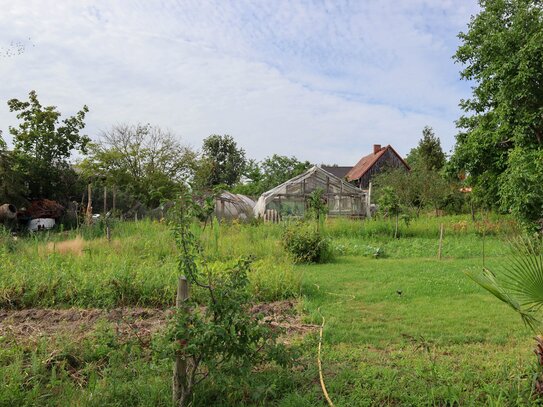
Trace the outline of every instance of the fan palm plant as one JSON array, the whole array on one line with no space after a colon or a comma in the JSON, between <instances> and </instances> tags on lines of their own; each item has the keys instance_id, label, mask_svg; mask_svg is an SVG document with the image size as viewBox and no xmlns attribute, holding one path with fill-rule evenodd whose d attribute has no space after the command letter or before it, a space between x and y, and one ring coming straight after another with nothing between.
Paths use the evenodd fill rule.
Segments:
<instances>
[{"instance_id":1,"label":"fan palm plant","mask_svg":"<svg viewBox=\"0 0 543 407\"><path fill-rule=\"evenodd\" d=\"M538 358L539 371L543 373L543 336L538 335L541 331L541 312L543 305L543 256L542 245L540 241L528 238L518 238L512 242L513 253L504 264L499 276L483 265L482 271L470 271L465 273L474 281L509 306L520 315L523 321L536 335L536 345L535 352ZM533 389L538 394L543 396L543 374L539 374Z\"/></svg>"}]
</instances>

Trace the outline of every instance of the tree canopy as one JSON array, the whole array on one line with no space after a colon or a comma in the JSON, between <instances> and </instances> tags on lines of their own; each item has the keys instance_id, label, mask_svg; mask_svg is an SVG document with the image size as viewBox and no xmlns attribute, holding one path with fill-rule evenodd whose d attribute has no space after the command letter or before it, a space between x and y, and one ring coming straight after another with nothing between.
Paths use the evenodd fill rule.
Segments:
<instances>
[{"instance_id":1,"label":"tree canopy","mask_svg":"<svg viewBox=\"0 0 543 407\"><path fill-rule=\"evenodd\" d=\"M2 136L2 132L0 130L0 204L7 203L13 203L18 204L22 201L26 191L25 190L24 183L18 173L13 169L14 165L13 153L9 152L7 149L7 144Z\"/></svg>"},{"instance_id":2,"label":"tree canopy","mask_svg":"<svg viewBox=\"0 0 543 407\"><path fill-rule=\"evenodd\" d=\"M402 211L410 212L414 210L417 214L425 208L431 208L435 210L451 207L452 202L456 204L450 209L458 210L456 203L459 194L458 189L454 182L449 182L445 177L442 170L446 163L446 157L441 147L440 139L435 134L431 127L425 126L422 132L422 137L419 141L417 147L412 149L406 159L411 168L410 172L400 168L389 169L376 176L375 181L377 196L391 188L394 192Z\"/></svg>"},{"instance_id":3,"label":"tree canopy","mask_svg":"<svg viewBox=\"0 0 543 407\"><path fill-rule=\"evenodd\" d=\"M204 139L202 150L202 161L200 164L200 180L209 187L224 185L231 187L235 185L240 179L245 169L246 164L245 151L239 147L233 137L228 135L212 135Z\"/></svg>"},{"instance_id":4,"label":"tree canopy","mask_svg":"<svg viewBox=\"0 0 543 407\"><path fill-rule=\"evenodd\" d=\"M56 198L64 197L70 194L69 187L73 186L74 172L69 163L69 159L74 151L85 152L87 145L90 140L88 136L79 133L85 126L84 118L89 109L85 106L74 115L60 121L61 114L55 106L42 106L35 91L30 91L28 101L21 101L17 99L12 99L7 102L11 112L16 112L20 123L15 127L10 127L9 131L13 137L14 149L13 155L14 161L13 169L17 170L29 186L29 197Z\"/></svg>"},{"instance_id":5,"label":"tree canopy","mask_svg":"<svg viewBox=\"0 0 543 407\"><path fill-rule=\"evenodd\" d=\"M534 201L530 203L530 214L522 212L519 201L511 191L521 191L523 182L528 182L535 174L517 172L516 167L526 168L526 156L541 156L543 132L543 6L538 0L480 0L481 12L472 19L468 26L468 30L459 34L461 42L454 59L463 65L461 78L474 82L472 97L461 101L460 105L465 113L457 122L460 131L458 135L450 169L457 172L465 171L476 196L483 203L490 207L501 204L502 209L519 214L523 220L534 220L543 217L543 208ZM532 167L530 171L541 171L540 167Z\"/></svg>"},{"instance_id":6,"label":"tree canopy","mask_svg":"<svg viewBox=\"0 0 543 407\"><path fill-rule=\"evenodd\" d=\"M290 157L274 154L270 157L266 157L263 161L259 162L252 160L248 161L244 174L246 181L242 184L238 184L235 189L236 192L254 196L257 196L306 171L312 164L308 161L300 161L294 156Z\"/></svg>"},{"instance_id":7,"label":"tree canopy","mask_svg":"<svg viewBox=\"0 0 543 407\"><path fill-rule=\"evenodd\" d=\"M90 145L89 155L80 165L84 175L89 180L96 179L110 186L114 186L137 199L148 207L155 207L165 200L174 199L192 176L195 166L196 154L189 148L181 144L173 134L158 127L147 124L140 124L134 125L122 124L114 126L109 130L102 133L99 142Z\"/></svg>"},{"instance_id":8,"label":"tree canopy","mask_svg":"<svg viewBox=\"0 0 543 407\"><path fill-rule=\"evenodd\" d=\"M425 126L422 132L422 137L417 146L411 150L406 159L406 160L412 169L419 168L434 171L438 171L442 169L446 162L446 156L442 149L440 139L435 134L432 128L428 126Z\"/></svg>"}]
</instances>

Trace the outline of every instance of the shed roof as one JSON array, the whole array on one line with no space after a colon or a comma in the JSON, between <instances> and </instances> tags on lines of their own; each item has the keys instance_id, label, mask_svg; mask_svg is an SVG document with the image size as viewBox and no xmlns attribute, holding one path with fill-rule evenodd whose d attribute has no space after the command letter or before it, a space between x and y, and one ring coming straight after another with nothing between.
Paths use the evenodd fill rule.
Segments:
<instances>
[{"instance_id":1,"label":"shed roof","mask_svg":"<svg viewBox=\"0 0 543 407\"><path fill-rule=\"evenodd\" d=\"M330 166L322 165L321 168L339 178L344 179L348 173L353 167L351 166L340 166L334 165L336 166Z\"/></svg>"}]
</instances>

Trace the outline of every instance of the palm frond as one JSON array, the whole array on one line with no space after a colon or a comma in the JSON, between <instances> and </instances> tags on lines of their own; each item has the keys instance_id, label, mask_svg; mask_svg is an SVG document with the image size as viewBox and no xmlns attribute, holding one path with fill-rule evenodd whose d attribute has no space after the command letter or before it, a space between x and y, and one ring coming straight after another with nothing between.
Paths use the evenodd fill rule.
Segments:
<instances>
[{"instance_id":1,"label":"palm frond","mask_svg":"<svg viewBox=\"0 0 543 407\"><path fill-rule=\"evenodd\" d=\"M528 239L519 239L513 243L513 254L504 265L502 288L515 297L522 307L531 310L537 310L543 307L543 257L539 248L536 248L533 242Z\"/></svg>"},{"instance_id":2,"label":"palm frond","mask_svg":"<svg viewBox=\"0 0 543 407\"><path fill-rule=\"evenodd\" d=\"M483 268L482 271L469 271L465 272L466 275L483 288L500 300L509 306L520 315L523 322L535 332L540 322L535 316L532 309L524 309L518 301L497 281L496 276L492 271L487 268Z\"/></svg>"}]
</instances>

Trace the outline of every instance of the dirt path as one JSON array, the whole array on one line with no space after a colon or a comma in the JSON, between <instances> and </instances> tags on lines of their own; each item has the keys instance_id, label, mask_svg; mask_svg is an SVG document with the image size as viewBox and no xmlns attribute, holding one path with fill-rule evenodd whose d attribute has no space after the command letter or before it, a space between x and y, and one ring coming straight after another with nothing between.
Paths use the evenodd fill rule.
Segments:
<instances>
[{"instance_id":1,"label":"dirt path","mask_svg":"<svg viewBox=\"0 0 543 407\"><path fill-rule=\"evenodd\" d=\"M0 335L9 338L24 342L31 341L44 337L52 337L65 336L75 339L80 339L93 332L100 321L105 321L113 324L118 334L124 337L137 337L141 340L147 341L155 333L165 326L172 311L162 309L129 307L131 308L118 308L110 310L96 309L48 309L0 310ZM278 301L278 302L259 304L251 308L254 313L260 313L264 315L264 321L275 327L280 327L286 330L287 336L306 333L316 329L315 326L302 323L301 318L296 311L296 303L292 301Z\"/></svg>"}]
</instances>

